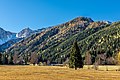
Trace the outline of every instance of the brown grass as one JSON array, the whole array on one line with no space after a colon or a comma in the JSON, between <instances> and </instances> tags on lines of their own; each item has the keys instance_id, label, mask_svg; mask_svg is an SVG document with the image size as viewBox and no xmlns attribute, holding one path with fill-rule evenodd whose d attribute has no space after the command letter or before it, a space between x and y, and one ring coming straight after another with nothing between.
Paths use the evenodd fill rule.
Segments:
<instances>
[{"instance_id":1,"label":"brown grass","mask_svg":"<svg viewBox=\"0 0 120 80\"><path fill-rule=\"evenodd\" d=\"M47 66L46 66L0 66L0 80L120 80L120 71L98 71L94 70L82 69L77 70L71 69L64 67Z\"/></svg>"}]
</instances>

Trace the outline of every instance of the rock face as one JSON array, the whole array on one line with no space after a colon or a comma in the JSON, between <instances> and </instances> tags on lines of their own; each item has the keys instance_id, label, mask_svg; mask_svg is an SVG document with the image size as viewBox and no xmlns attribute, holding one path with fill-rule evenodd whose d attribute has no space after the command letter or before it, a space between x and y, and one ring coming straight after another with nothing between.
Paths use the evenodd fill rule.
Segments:
<instances>
[{"instance_id":1,"label":"rock face","mask_svg":"<svg viewBox=\"0 0 120 80\"><path fill-rule=\"evenodd\" d=\"M2 44L12 39L16 39L16 33L8 32L10 31L5 31L4 29L0 28L0 44Z\"/></svg>"},{"instance_id":2,"label":"rock face","mask_svg":"<svg viewBox=\"0 0 120 80\"><path fill-rule=\"evenodd\" d=\"M17 32L16 37L20 38L24 38L29 36L34 33L33 32L30 28L26 28L24 29L18 33Z\"/></svg>"},{"instance_id":3,"label":"rock face","mask_svg":"<svg viewBox=\"0 0 120 80\"><path fill-rule=\"evenodd\" d=\"M37 30L33 30L29 28L26 28L24 29L18 33L16 35L17 38L26 38L32 35L33 34L38 33L42 31L46 30L46 28L39 29Z\"/></svg>"}]
</instances>

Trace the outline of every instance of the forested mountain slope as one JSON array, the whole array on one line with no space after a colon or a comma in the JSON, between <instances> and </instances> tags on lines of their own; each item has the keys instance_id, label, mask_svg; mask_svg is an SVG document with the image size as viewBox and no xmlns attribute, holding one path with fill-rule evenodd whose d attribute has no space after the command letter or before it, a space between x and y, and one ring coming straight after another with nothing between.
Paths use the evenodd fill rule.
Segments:
<instances>
[{"instance_id":1,"label":"forested mountain slope","mask_svg":"<svg viewBox=\"0 0 120 80\"><path fill-rule=\"evenodd\" d=\"M72 20L60 25L54 26L43 31L39 33L33 35L13 45L13 46L6 50L6 53L19 54L20 56L29 55L29 56L33 53L38 54L41 61L48 60L51 62L59 63L63 63L68 58L69 58L70 49L75 39L77 40L80 48L80 51L83 57L85 57L85 53L89 51L92 56L92 58L95 58L97 55L102 53L107 55L107 57L110 57L114 55L120 48L120 22L118 22L111 24L108 23L103 21L94 22L91 18L81 17L79 17Z\"/></svg>"}]
</instances>

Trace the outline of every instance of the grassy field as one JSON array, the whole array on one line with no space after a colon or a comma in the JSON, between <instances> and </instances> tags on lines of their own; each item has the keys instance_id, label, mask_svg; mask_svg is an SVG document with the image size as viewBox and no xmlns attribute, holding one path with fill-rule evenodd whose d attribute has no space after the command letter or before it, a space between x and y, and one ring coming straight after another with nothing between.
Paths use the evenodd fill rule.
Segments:
<instances>
[{"instance_id":1,"label":"grassy field","mask_svg":"<svg viewBox=\"0 0 120 80\"><path fill-rule=\"evenodd\" d=\"M101 71L100 69L100 71L89 69L91 70L85 69L81 69L77 70L71 69L64 67L48 66L0 66L0 80L120 80L120 71L110 70L112 71ZM87 66L86 67L87 69Z\"/></svg>"}]
</instances>

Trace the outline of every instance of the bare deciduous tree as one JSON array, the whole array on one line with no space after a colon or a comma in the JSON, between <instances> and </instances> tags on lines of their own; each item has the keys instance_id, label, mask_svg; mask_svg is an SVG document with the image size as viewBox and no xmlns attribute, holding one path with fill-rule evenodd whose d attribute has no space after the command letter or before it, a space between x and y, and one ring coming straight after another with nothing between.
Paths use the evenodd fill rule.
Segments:
<instances>
[{"instance_id":1,"label":"bare deciduous tree","mask_svg":"<svg viewBox=\"0 0 120 80\"><path fill-rule=\"evenodd\" d=\"M93 64L92 63L91 59L91 55L89 51L87 53L86 51L85 60L85 64L88 65L88 69L90 69L89 65Z\"/></svg>"},{"instance_id":2,"label":"bare deciduous tree","mask_svg":"<svg viewBox=\"0 0 120 80\"><path fill-rule=\"evenodd\" d=\"M38 55L36 53L32 53L30 59L30 63L34 65L38 63Z\"/></svg>"}]
</instances>

